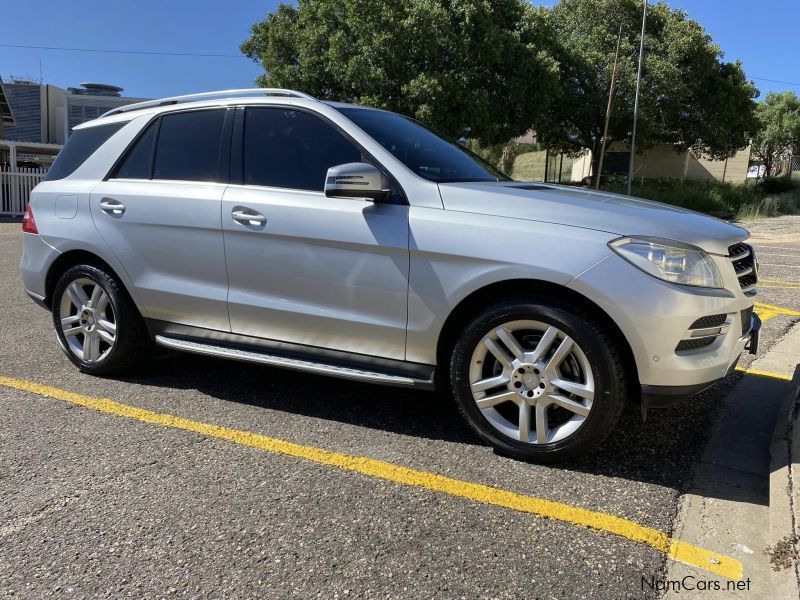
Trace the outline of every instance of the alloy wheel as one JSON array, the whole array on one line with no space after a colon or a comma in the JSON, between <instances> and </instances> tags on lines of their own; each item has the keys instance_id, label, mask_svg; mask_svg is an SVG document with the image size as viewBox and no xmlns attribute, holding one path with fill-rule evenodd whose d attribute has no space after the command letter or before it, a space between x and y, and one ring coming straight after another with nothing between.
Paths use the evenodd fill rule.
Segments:
<instances>
[{"instance_id":1,"label":"alloy wheel","mask_svg":"<svg viewBox=\"0 0 800 600\"><path fill-rule=\"evenodd\" d=\"M60 301L60 327L69 350L77 357L86 363L95 364L101 362L109 355L115 344L117 333L116 319L109 295L98 283L88 278L80 278L73 281L65 288Z\"/></svg>"},{"instance_id":2,"label":"alloy wheel","mask_svg":"<svg viewBox=\"0 0 800 600\"><path fill-rule=\"evenodd\" d=\"M562 440L573 434L583 425L592 409L595 392L595 384L590 363L584 352L576 342L558 327L538 321L514 320L495 327L480 340L472 354L469 375L470 389L478 408L489 423L499 432L517 441L529 444L547 444Z\"/></svg>"}]
</instances>

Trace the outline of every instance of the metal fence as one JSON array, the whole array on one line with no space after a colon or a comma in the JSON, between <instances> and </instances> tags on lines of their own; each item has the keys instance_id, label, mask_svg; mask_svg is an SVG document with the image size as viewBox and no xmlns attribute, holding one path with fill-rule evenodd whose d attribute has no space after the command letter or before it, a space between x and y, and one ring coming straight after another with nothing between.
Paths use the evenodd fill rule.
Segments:
<instances>
[{"instance_id":1,"label":"metal fence","mask_svg":"<svg viewBox=\"0 0 800 600\"><path fill-rule=\"evenodd\" d=\"M22 217L31 192L36 185L43 180L47 171L43 168L19 168L13 171L8 167L0 167L0 217Z\"/></svg>"}]
</instances>

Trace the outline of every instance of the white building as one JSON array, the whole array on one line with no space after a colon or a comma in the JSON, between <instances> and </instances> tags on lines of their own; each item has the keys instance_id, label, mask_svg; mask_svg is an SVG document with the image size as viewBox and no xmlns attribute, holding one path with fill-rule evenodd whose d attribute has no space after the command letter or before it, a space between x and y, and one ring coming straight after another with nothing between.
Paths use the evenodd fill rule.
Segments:
<instances>
[{"instance_id":1,"label":"white building","mask_svg":"<svg viewBox=\"0 0 800 600\"><path fill-rule=\"evenodd\" d=\"M81 87L65 89L20 78L12 78L9 82L0 81L0 216L19 216L23 211L29 192L41 179L75 126L98 117L104 113L120 106L147 99L122 96L122 88L106 84L82 83Z\"/></svg>"}]
</instances>

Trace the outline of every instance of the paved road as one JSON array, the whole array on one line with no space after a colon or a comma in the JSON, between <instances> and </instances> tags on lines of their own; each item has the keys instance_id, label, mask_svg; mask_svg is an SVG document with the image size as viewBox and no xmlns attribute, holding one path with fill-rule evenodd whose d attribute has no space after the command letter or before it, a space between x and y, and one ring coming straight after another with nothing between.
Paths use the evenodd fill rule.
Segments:
<instances>
[{"instance_id":1,"label":"paved road","mask_svg":"<svg viewBox=\"0 0 800 600\"><path fill-rule=\"evenodd\" d=\"M800 312L800 215L794 215L742 223L751 233L750 241L756 249L760 267L759 275L760 281L757 301L766 305L777 306L795 313ZM762 331L761 342L766 349L783 336L797 319L797 315L776 314L762 310L767 316ZM742 365L750 364L755 357L744 357Z\"/></svg>"},{"instance_id":2,"label":"paved road","mask_svg":"<svg viewBox=\"0 0 800 600\"><path fill-rule=\"evenodd\" d=\"M641 577L663 577L666 558L655 549L620 537L424 489L410 487L199 435L89 410L59 400L0 386L0 596L132 597L191 596L218 597L451 597L600 598L656 596L641 585ZM688 484L718 408L734 382L735 376L679 408L652 414L644 425L635 409L625 415L616 435L601 450L568 467L557 468L525 464L496 455L472 436L449 403L435 394L398 390L191 356L175 356L154 362L140 374L124 378L94 378L78 373L57 348L47 313L28 300L16 279L20 248L19 225L0 225L0 306L4 307L0 336L0 375L30 380L88 396L106 398L145 409L401 465L623 517L664 532L671 532L679 495ZM765 292L764 302L790 297L797 309L799 291ZM787 328L792 317L781 315L767 322L765 331ZM763 350L777 333L768 334Z\"/></svg>"}]
</instances>

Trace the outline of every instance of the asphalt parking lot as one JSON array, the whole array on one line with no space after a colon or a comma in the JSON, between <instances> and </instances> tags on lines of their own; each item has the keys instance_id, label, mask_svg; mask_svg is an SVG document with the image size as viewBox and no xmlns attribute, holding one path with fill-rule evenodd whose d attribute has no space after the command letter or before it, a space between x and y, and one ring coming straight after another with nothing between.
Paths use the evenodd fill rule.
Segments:
<instances>
[{"instance_id":1,"label":"asphalt parking lot","mask_svg":"<svg viewBox=\"0 0 800 600\"><path fill-rule=\"evenodd\" d=\"M466 597L584 598L656 597L659 593L642 586L642 578L663 578L667 557L647 543L451 493L403 483L193 431L81 406L74 402L0 384L0 596L145 597ZM152 362L143 372L123 378L94 378L78 373L57 348L48 314L25 297L17 276L21 236L19 224L0 224L0 306L4 307L0 341L0 376L42 384L89 398L105 398L129 406L282 441L387 463L627 519L645 528L671 534L680 495L687 489L715 418L739 373L677 409L651 413L647 422L631 407L613 436L599 451L569 466L549 467L522 463L496 455L471 434L447 400L433 393L393 389L187 355L176 355ZM766 352L800 316L800 217L750 224L761 263L760 312L767 314L759 354Z\"/></svg>"}]
</instances>

